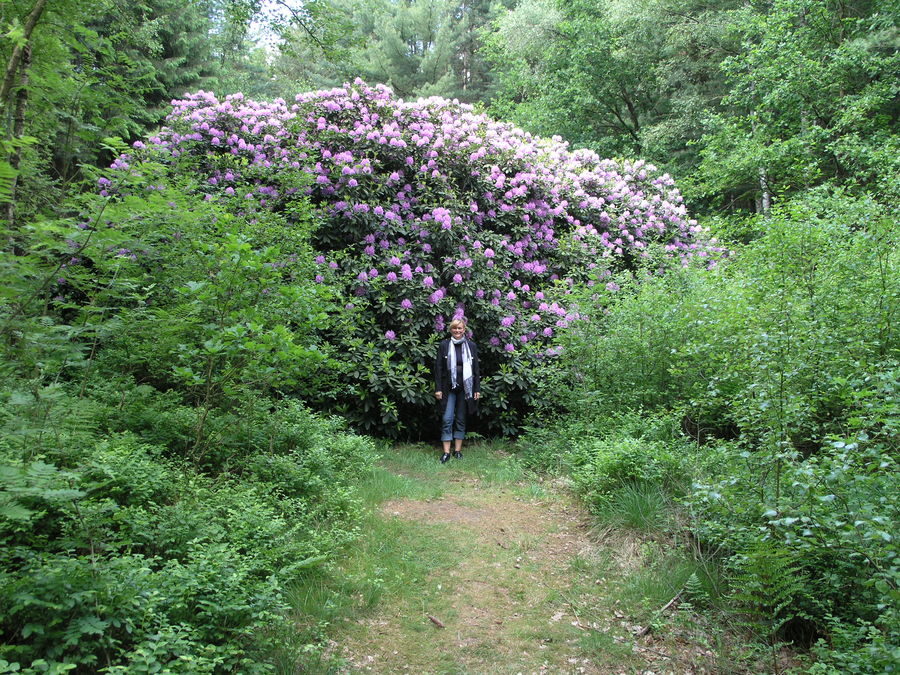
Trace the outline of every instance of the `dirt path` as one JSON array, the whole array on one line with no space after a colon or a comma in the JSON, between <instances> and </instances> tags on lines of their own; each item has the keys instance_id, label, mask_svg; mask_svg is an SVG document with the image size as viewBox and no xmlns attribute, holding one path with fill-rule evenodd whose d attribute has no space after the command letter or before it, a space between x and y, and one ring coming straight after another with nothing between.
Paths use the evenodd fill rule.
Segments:
<instances>
[{"instance_id":1,"label":"dirt path","mask_svg":"<svg viewBox=\"0 0 900 675\"><path fill-rule=\"evenodd\" d=\"M405 474L404 481L440 481L441 489L435 497L389 499L374 513L373 544L401 560L381 573L394 574L397 591L385 594L372 612L344 623L335 639L335 652L346 664L339 672L440 674L619 673L708 673L712 652L696 645L658 642L653 633L636 637L643 627L633 622L618 595L633 566L642 564L640 542L621 537L614 546L591 535L589 518L565 491L526 481L493 481L462 471L462 464L424 478L388 462L387 470Z\"/></svg>"}]
</instances>

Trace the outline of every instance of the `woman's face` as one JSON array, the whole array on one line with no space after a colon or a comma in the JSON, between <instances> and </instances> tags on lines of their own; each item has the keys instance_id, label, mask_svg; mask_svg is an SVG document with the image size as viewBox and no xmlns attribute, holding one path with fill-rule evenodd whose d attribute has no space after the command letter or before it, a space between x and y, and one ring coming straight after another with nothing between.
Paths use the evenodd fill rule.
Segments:
<instances>
[{"instance_id":1,"label":"woman's face","mask_svg":"<svg viewBox=\"0 0 900 675\"><path fill-rule=\"evenodd\" d=\"M452 338L457 339L457 340L462 338L465 332L465 327L460 325L455 325L449 328Z\"/></svg>"}]
</instances>

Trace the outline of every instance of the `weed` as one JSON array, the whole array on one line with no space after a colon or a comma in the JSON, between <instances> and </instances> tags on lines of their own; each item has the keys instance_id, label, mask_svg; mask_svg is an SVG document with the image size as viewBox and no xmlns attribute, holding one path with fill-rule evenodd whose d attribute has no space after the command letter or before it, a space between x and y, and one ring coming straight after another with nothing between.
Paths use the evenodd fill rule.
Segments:
<instances>
[{"instance_id":1,"label":"weed","mask_svg":"<svg viewBox=\"0 0 900 675\"><path fill-rule=\"evenodd\" d=\"M668 517L668 500L658 485L647 483L627 483L613 493L608 501L598 512L598 519L601 523L645 533L661 532L666 528Z\"/></svg>"}]
</instances>

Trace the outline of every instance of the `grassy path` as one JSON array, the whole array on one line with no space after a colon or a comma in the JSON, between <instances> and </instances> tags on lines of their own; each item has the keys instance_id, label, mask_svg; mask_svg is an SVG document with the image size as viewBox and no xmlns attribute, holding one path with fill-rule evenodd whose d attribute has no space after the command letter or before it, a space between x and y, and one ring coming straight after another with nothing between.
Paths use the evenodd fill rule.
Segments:
<instances>
[{"instance_id":1,"label":"grassy path","mask_svg":"<svg viewBox=\"0 0 900 675\"><path fill-rule=\"evenodd\" d=\"M643 622L677 590L676 570L669 569L665 551L629 536L592 533L589 519L564 489L529 478L514 459L486 445L467 447L464 458L440 466L436 452L422 445L391 449L363 488L370 507L360 542L341 564L339 588L326 583L294 601L305 611L318 611L333 642L321 671L333 673L496 674L561 673L682 673L723 672L715 663L722 655L697 639L696 625L673 631L670 621L663 639L654 630L642 635Z\"/></svg>"}]
</instances>

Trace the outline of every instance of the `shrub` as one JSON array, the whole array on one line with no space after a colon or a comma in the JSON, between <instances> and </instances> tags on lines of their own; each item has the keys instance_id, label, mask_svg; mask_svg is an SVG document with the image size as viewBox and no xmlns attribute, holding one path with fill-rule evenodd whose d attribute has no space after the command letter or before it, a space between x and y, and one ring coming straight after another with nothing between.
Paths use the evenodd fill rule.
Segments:
<instances>
[{"instance_id":1,"label":"shrub","mask_svg":"<svg viewBox=\"0 0 900 675\"><path fill-rule=\"evenodd\" d=\"M35 408L47 413L45 396L13 398L0 407L6 425L0 449L0 659L19 672L42 672L46 669L122 672L272 672L268 657L290 638L270 626L285 619L285 584L293 584L313 565L324 564L355 536L360 514L355 489L359 476L369 468L376 452L372 441L348 433L340 421L320 418L294 402L244 408L242 444L231 438L231 472L202 473L170 449L148 442L150 429L130 406L127 386L110 406L101 395L88 404L57 386L48 419L77 409L91 432L75 437L45 431L42 445L15 442L14 432L31 428L8 414L12 409L33 421ZM168 395L137 386L134 399L159 412L183 409Z\"/></svg>"},{"instance_id":2,"label":"shrub","mask_svg":"<svg viewBox=\"0 0 900 675\"><path fill-rule=\"evenodd\" d=\"M585 439L574 448L569 455L569 461L574 468L572 474L576 488L582 493L589 503L598 508L608 506L611 498L621 488L643 484L672 489L681 464L679 458L665 445L641 439L620 436L608 440Z\"/></svg>"},{"instance_id":3,"label":"shrub","mask_svg":"<svg viewBox=\"0 0 900 675\"><path fill-rule=\"evenodd\" d=\"M805 671L810 675L873 675L893 672L900 661L900 646L896 637L900 634L900 621L895 602L894 607L888 609L874 622L860 620L850 623L829 616L825 616L828 639L821 639L811 648L816 661Z\"/></svg>"},{"instance_id":4,"label":"shrub","mask_svg":"<svg viewBox=\"0 0 900 675\"><path fill-rule=\"evenodd\" d=\"M673 180L644 162L606 161L587 151L570 151L562 141L536 138L509 125L496 123L467 106L435 98L409 103L395 98L387 89L358 83L339 89L299 95L294 104L249 102L238 93L221 101L203 91L175 102L168 129L115 162L120 171L139 171L145 157L170 163L173 172L190 172L203 180L197 194L247 219L282 213L289 229L294 201L306 194L323 222L314 235L319 280L342 288L346 313L328 337L345 361L336 403L360 427L394 435L422 433L433 426L428 413L433 402L428 372L437 339L450 319L465 314L480 343L486 375L483 419L490 432L515 432L534 403L534 386L547 359L554 357L553 337L583 316L569 295L574 284L606 283L607 268L630 267L658 243L672 256L709 262L717 249L700 241L701 228L688 217Z\"/></svg>"},{"instance_id":5,"label":"shrub","mask_svg":"<svg viewBox=\"0 0 900 675\"><path fill-rule=\"evenodd\" d=\"M872 672L895 652L895 616L885 610L896 604L900 575L895 528L900 512L896 450L900 419L900 332L900 264L896 220L878 204L815 193L780 210L756 224L762 234L715 270L669 269L661 276L652 268L619 278L617 293L587 288L577 295L581 307L602 306L562 337L564 350L557 362L556 388L564 393L552 427L539 433L567 458L566 443L577 449L573 466L577 485L593 503L607 507L616 499L615 477L633 480L659 475L645 440L622 444L620 438L637 437L632 421L641 416L681 417L681 427L697 448L689 457L684 442L660 439L679 460L684 482L693 482L680 498L700 550L715 551L737 585L778 602L767 609L768 641L786 636L802 625L805 639L825 636L817 651L819 671ZM781 562L796 572L791 589L773 587L777 574L763 579L762 571ZM853 635L870 641L858 649L850 646Z\"/></svg>"}]
</instances>

